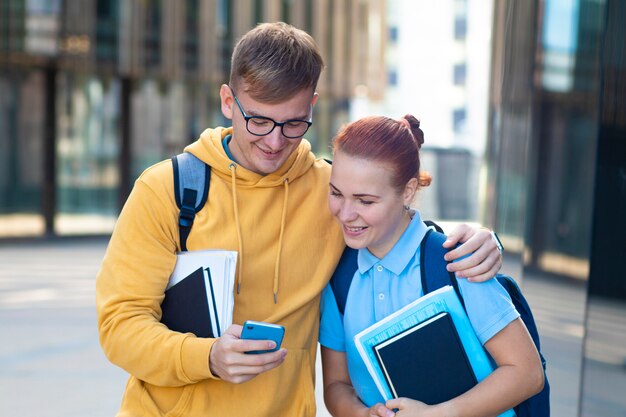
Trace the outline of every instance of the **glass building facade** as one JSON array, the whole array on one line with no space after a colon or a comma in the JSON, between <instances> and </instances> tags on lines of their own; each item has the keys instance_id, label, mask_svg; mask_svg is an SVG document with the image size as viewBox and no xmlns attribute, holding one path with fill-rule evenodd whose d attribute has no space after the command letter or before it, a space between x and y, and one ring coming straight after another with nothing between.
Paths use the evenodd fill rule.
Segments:
<instances>
[{"instance_id":1,"label":"glass building facade","mask_svg":"<svg viewBox=\"0 0 626 417\"><path fill-rule=\"evenodd\" d=\"M320 155L328 154L330 138L339 126L347 121L348 99L357 84L376 84L379 91L384 90L383 65L378 58L386 40L370 37L371 31L381 32L384 24L384 0L355 1L213 0L0 0L0 201L0 237L91 234L109 233L135 179L147 166L178 153L207 127L227 124L219 108L219 85L228 81L231 51L237 39L260 21L286 21L306 30L317 40L326 59L326 67L318 88L321 97L315 110L315 123L307 137Z\"/></svg>"},{"instance_id":2,"label":"glass building facade","mask_svg":"<svg viewBox=\"0 0 626 417\"><path fill-rule=\"evenodd\" d=\"M518 2L497 0L495 4L488 148L486 160L488 166L486 223L491 224L504 235L505 245L514 252L507 267L520 277L535 312L542 337L542 350L548 361L548 375L552 383L552 416L614 417L626 415L626 277L617 265L626 255L626 93L626 3L619 0L551 0Z\"/></svg>"}]
</instances>

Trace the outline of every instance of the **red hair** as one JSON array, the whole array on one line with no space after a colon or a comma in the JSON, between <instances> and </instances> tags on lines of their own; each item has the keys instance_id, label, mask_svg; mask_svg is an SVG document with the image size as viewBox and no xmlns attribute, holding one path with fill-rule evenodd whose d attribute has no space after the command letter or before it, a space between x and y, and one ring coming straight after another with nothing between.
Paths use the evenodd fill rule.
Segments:
<instances>
[{"instance_id":1,"label":"red hair","mask_svg":"<svg viewBox=\"0 0 626 417\"><path fill-rule=\"evenodd\" d=\"M360 119L343 127L333 141L333 152L342 152L350 156L383 163L389 166L393 170L392 185L401 193L408 181L412 178L416 178L420 187L430 185L432 178L428 173L420 172L419 150L424 142L424 136L420 127L420 122L413 115L406 115L402 120L396 120L382 116L371 116Z\"/></svg>"}]
</instances>

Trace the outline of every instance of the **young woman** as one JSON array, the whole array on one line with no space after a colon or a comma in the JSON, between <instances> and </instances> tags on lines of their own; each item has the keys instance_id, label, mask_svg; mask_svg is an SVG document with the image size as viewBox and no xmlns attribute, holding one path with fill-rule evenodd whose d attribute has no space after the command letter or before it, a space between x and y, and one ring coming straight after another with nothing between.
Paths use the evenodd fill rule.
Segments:
<instances>
[{"instance_id":1,"label":"young woman","mask_svg":"<svg viewBox=\"0 0 626 417\"><path fill-rule=\"evenodd\" d=\"M367 117L346 126L334 140L334 157L330 183L329 208L341 226L346 244L358 250L358 268L349 290L343 319L339 313L330 285L324 292L322 299L323 308L320 335L322 351L325 402L333 416L393 416L396 408L395 416L496 416L542 390L544 377L538 353L525 327L505 290L494 279L478 284L462 279L458 280L470 321L479 339L497 365L497 369L488 377L466 393L441 404L431 405L405 398L390 400L385 404L355 347L353 337L357 333L422 296L419 262L419 245L427 229L418 212L409 208L420 187L430 185L430 175L420 172L419 151L424 139L417 119L409 115L397 121L386 117Z\"/></svg>"}]
</instances>

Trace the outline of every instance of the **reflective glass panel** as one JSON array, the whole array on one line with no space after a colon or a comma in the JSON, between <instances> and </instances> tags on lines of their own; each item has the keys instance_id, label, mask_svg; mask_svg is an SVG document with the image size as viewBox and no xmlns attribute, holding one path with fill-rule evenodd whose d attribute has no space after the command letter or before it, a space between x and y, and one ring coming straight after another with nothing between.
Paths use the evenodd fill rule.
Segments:
<instances>
[{"instance_id":1,"label":"reflective glass panel","mask_svg":"<svg viewBox=\"0 0 626 417\"><path fill-rule=\"evenodd\" d=\"M77 234L111 232L118 211L117 200L119 184L119 171L118 167L119 153L119 103L120 85L118 79L105 79L92 75L84 75L68 72L59 74L58 81L57 114L57 212L55 228L58 234Z\"/></svg>"},{"instance_id":2,"label":"reflective glass panel","mask_svg":"<svg viewBox=\"0 0 626 417\"><path fill-rule=\"evenodd\" d=\"M44 76L39 70L16 71L0 70L0 133L0 237L43 234L45 228L41 210L43 174L43 136L44 114Z\"/></svg>"}]
</instances>

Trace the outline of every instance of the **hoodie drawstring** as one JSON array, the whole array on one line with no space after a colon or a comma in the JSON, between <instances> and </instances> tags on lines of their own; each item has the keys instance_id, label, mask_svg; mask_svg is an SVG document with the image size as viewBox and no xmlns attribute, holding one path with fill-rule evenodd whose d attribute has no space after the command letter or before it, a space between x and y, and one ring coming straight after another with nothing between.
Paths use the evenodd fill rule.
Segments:
<instances>
[{"instance_id":1,"label":"hoodie drawstring","mask_svg":"<svg viewBox=\"0 0 626 417\"><path fill-rule=\"evenodd\" d=\"M280 261L282 248L284 230L287 210L288 195L289 187L289 180L285 179L283 183L284 185L285 192L281 218L280 232L277 252L276 256L273 286L274 303L277 304L277 298L279 278Z\"/></svg>"},{"instance_id":2,"label":"hoodie drawstring","mask_svg":"<svg viewBox=\"0 0 626 417\"><path fill-rule=\"evenodd\" d=\"M231 173L231 180L232 196L235 219L237 233L239 256L238 254L237 283L237 293L239 295L243 278L243 242L237 202L236 187L236 164L232 163L228 166ZM289 184L289 180L285 179L283 183L285 192L282 210L281 218L279 239L276 257L273 284L273 292L274 302L276 305L279 283L279 273L282 248L288 201Z\"/></svg>"},{"instance_id":3,"label":"hoodie drawstring","mask_svg":"<svg viewBox=\"0 0 626 417\"><path fill-rule=\"evenodd\" d=\"M236 164L232 163L228 166L231 173L231 180L232 196L234 211L237 234L239 255L237 257L239 265L237 269L237 294L239 294L241 286L243 274L243 245L241 229L239 218L237 199L236 190Z\"/></svg>"}]
</instances>

